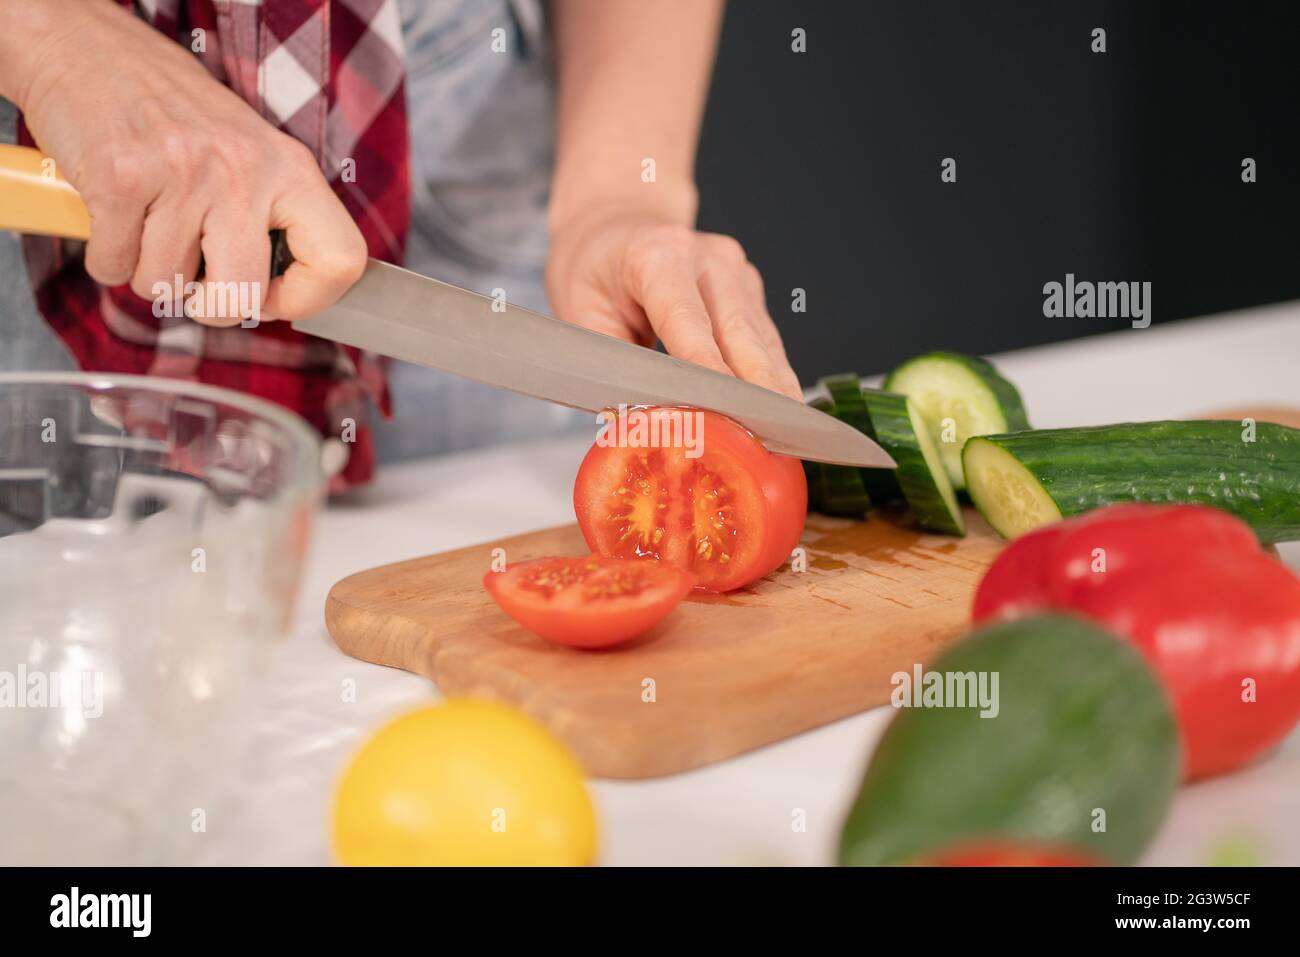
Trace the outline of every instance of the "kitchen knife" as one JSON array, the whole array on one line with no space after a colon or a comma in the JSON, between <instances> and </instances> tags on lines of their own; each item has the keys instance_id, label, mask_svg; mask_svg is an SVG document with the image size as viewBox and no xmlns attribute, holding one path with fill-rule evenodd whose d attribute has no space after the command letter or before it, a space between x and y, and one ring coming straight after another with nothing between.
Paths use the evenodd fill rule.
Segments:
<instances>
[{"instance_id":1,"label":"kitchen knife","mask_svg":"<svg viewBox=\"0 0 1300 957\"><path fill-rule=\"evenodd\" d=\"M785 396L649 349L548 317L498 299L491 298L372 259L358 282L332 307L309 319L293 323L297 330L559 404L593 412L638 405L688 406L720 412L748 427L771 451L834 464L883 468L896 467L890 456L865 434L827 414ZM89 236L88 217L73 187L44 169L39 152L30 149L0 146L0 228L78 238ZM273 274L280 274L292 259L277 240Z\"/></svg>"}]
</instances>

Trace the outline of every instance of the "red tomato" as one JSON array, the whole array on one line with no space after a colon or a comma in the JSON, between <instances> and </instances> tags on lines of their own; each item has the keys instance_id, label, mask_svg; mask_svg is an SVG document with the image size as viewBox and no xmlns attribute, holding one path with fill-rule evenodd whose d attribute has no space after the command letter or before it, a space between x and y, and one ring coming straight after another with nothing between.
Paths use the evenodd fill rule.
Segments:
<instances>
[{"instance_id":1,"label":"red tomato","mask_svg":"<svg viewBox=\"0 0 1300 957\"><path fill-rule=\"evenodd\" d=\"M500 607L519 624L553 643L589 649L614 645L646 632L672 611L692 589L691 579L685 572L667 565L619 560L592 555L580 558L552 557L511 564L503 572L488 572L483 584Z\"/></svg>"},{"instance_id":2,"label":"red tomato","mask_svg":"<svg viewBox=\"0 0 1300 957\"><path fill-rule=\"evenodd\" d=\"M783 565L800 539L807 510L807 485L799 460L772 454L747 430L723 416L694 409L629 409L589 451L578 472L574 492L575 513L589 547L598 554L623 558L652 558L687 571L699 590L724 592L747 586ZM689 449L671 423L685 414L699 416L694 443Z\"/></svg>"},{"instance_id":3,"label":"red tomato","mask_svg":"<svg viewBox=\"0 0 1300 957\"><path fill-rule=\"evenodd\" d=\"M1075 867L1096 866L1099 862L1081 852L1072 849L999 842L990 842L964 845L924 857L916 862L924 866L945 867Z\"/></svg>"}]
</instances>

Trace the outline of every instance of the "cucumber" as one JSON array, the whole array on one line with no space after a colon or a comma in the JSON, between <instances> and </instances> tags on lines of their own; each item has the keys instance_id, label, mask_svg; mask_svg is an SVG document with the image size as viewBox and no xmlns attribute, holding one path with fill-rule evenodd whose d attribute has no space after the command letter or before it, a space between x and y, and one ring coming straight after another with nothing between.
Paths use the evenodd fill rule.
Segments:
<instances>
[{"instance_id":1,"label":"cucumber","mask_svg":"<svg viewBox=\"0 0 1300 957\"><path fill-rule=\"evenodd\" d=\"M1048 615L995 625L970 635L927 666L927 672L955 676L984 676L985 689L997 704L997 716L984 718L978 706L901 707L877 745L841 834L838 861L849 866L910 863L928 852L977 841L1006 840L1075 848L1094 858L1116 864L1133 863L1152 839L1173 797L1180 775L1179 731L1161 685L1132 645L1076 618ZM900 676L913 680L915 670L894 675L894 704L915 702Z\"/></svg>"},{"instance_id":2,"label":"cucumber","mask_svg":"<svg viewBox=\"0 0 1300 957\"><path fill-rule=\"evenodd\" d=\"M858 376L854 373L842 373L822 378L819 383L830 396L836 417L871 437L875 441L880 442L872 422ZM891 504L904 500L903 491L893 469L860 469L862 482L870 498L878 504Z\"/></svg>"},{"instance_id":3,"label":"cucumber","mask_svg":"<svg viewBox=\"0 0 1300 957\"><path fill-rule=\"evenodd\" d=\"M801 460L805 475L808 492L807 505L808 511L820 511L824 498L824 471L822 463L808 460Z\"/></svg>"},{"instance_id":4,"label":"cucumber","mask_svg":"<svg viewBox=\"0 0 1300 957\"><path fill-rule=\"evenodd\" d=\"M1021 398L1015 386L1000 375L993 365L984 359L955 352L935 351L911 359L894 369L885 379L883 389L908 395L917 404L940 449L945 466L955 489L966 489L966 479L962 469L961 454L965 441L972 436L1019 431L1030 428Z\"/></svg>"},{"instance_id":5,"label":"cucumber","mask_svg":"<svg viewBox=\"0 0 1300 957\"><path fill-rule=\"evenodd\" d=\"M1116 502L1195 503L1221 508L1248 522L1264 544L1300 539L1300 430L1269 423L1255 423L1249 431L1235 421L1166 421L1022 432L971 438L964 447L963 462L972 501L992 527L1010 539L1041 525Z\"/></svg>"},{"instance_id":6,"label":"cucumber","mask_svg":"<svg viewBox=\"0 0 1300 957\"><path fill-rule=\"evenodd\" d=\"M804 462L805 469L809 482L809 507L828 515L842 517L863 518L871 505L871 498L866 489L859 469L847 466ZM818 397L811 400L809 404L829 414L838 416L838 406L830 399ZM814 476L817 483L817 491L815 495L813 490Z\"/></svg>"},{"instance_id":7,"label":"cucumber","mask_svg":"<svg viewBox=\"0 0 1300 957\"><path fill-rule=\"evenodd\" d=\"M862 393L869 412L875 439L893 458L897 466L894 475L909 509L919 524L928 530L961 536L965 535L964 516L936 446L916 405L907 396L865 388Z\"/></svg>"},{"instance_id":8,"label":"cucumber","mask_svg":"<svg viewBox=\"0 0 1300 957\"><path fill-rule=\"evenodd\" d=\"M880 444L895 460L897 469L859 469L869 495L879 503L903 499L919 524L928 530L957 535L965 535L964 516L930 433L916 406L906 396L861 387L859 378L852 372L822 378L819 383L832 399L837 417L863 431Z\"/></svg>"}]
</instances>

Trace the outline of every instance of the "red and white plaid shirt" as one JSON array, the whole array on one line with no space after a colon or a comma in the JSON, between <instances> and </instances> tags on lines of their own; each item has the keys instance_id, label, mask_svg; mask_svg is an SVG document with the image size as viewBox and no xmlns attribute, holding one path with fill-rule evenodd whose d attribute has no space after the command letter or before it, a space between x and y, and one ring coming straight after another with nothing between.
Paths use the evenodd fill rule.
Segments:
<instances>
[{"instance_id":1,"label":"red and white plaid shirt","mask_svg":"<svg viewBox=\"0 0 1300 957\"><path fill-rule=\"evenodd\" d=\"M409 160L401 24L395 0L118 0L163 33L193 49L196 30L203 30L203 51L196 54L214 77L240 94L265 119L312 149L334 190L360 228L372 257L401 263L410 215ZM296 411L326 436L339 436L349 418L357 424L348 462L331 486L335 489L369 480L374 470L374 447L366 425L368 397L388 416L391 403L381 358L296 332L285 323L265 322L254 328L211 328L184 318L155 318L151 301L135 296L128 286L103 287L85 273L81 244L26 236L24 251L39 310L83 369L197 380L260 396ZM354 161L356 176L340 177L345 159ZM24 142L33 143L25 128L19 129Z\"/></svg>"}]
</instances>

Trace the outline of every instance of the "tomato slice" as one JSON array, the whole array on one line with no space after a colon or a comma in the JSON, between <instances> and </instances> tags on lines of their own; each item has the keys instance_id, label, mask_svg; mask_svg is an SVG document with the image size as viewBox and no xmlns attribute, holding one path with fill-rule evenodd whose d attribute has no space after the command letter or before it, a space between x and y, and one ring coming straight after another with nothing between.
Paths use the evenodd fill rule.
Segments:
<instances>
[{"instance_id":1,"label":"tomato slice","mask_svg":"<svg viewBox=\"0 0 1300 957\"><path fill-rule=\"evenodd\" d=\"M504 571L485 574L484 586L504 612L527 629L552 642L575 647L592 648L611 646L646 632L673 610L693 587L689 575L669 565L622 560L593 555L582 557L549 557L509 565Z\"/></svg>"},{"instance_id":2,"label":"tomato slice","mask_svg":"<svg viewBox=\"0 0 1300 957\"><path fill-rule=\"evenodd\" d=\"M775 570L788 559L802 532L807 509L807 483L799 460L769 453L749 431L722 415L693 409L639 408L625 411L615 418L584 459L575 482L574 501L578 522L592 552L611 557L656 559L687 571L700 590L722 592L741 588ZM691 416L691 426L680 425Z\"/></svg>"}]
</instances>

